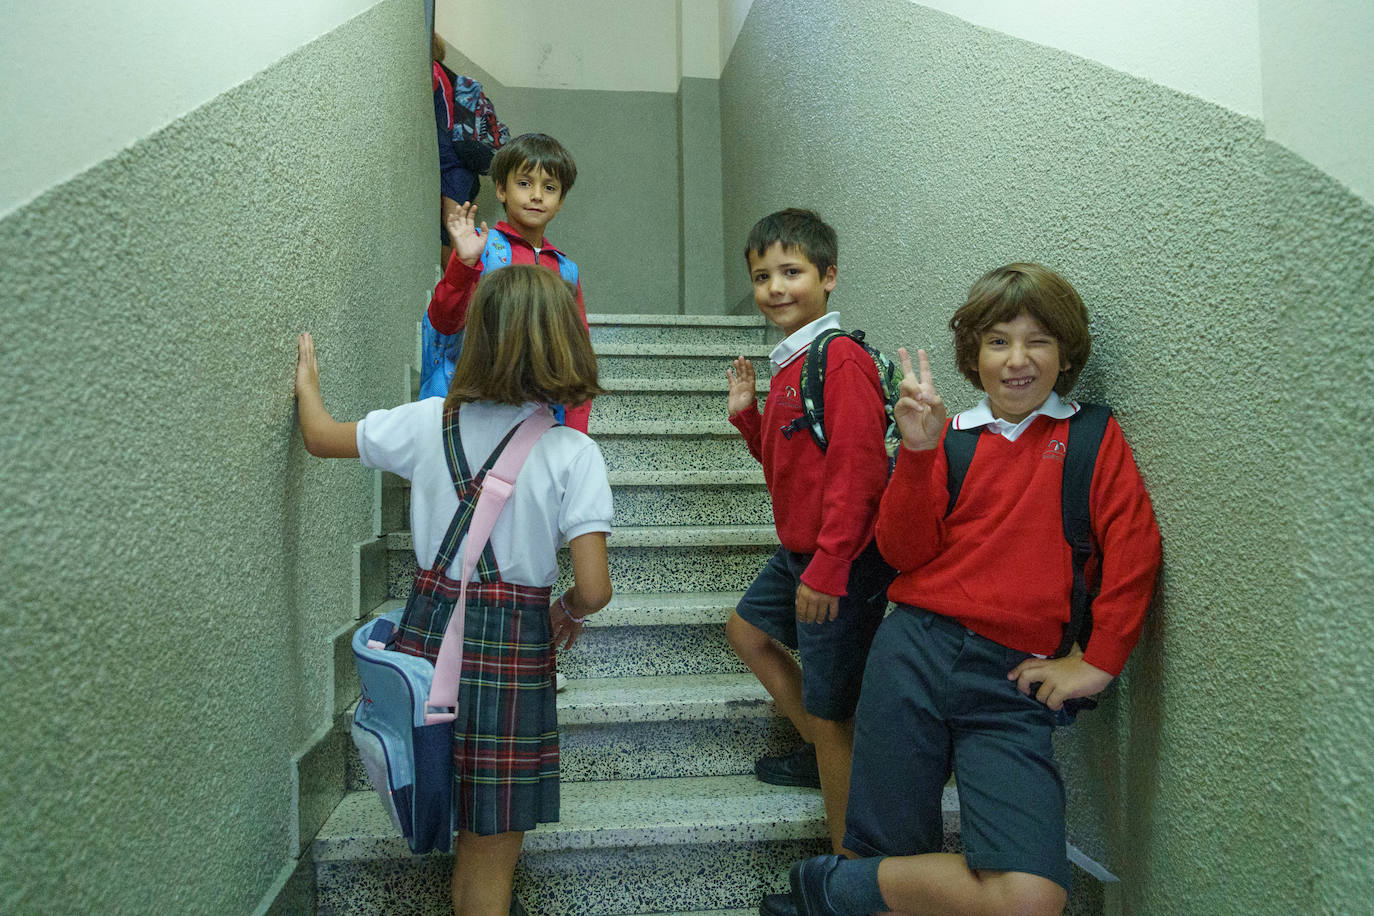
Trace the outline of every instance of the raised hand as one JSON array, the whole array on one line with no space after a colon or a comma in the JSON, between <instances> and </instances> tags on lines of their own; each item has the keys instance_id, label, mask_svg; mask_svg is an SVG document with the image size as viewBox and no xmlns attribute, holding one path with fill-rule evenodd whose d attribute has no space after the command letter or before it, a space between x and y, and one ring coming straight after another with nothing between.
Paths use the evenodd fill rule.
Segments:
<instances>
[{"instance_id":1,"label":"raised hand","mask_svg":"<svg viewBox=\"0 0 1374 916\"><path fill-rule=\"evenodd\" d=\"M934 387L928 356L924 349L918 349L919 374L913 366L907 350L900 347L898 351L904 375L899 390L900 397L894 408L894 417L902 436L903 447L916 451L931 449L937 447L947 416L945 405Z\"/></svg>"},{"instance_id":2,"label":"raised hand","mask_svg":"<svg viewBox=\"0 0 1374 916\"><path fill-rule=\"evenodd\" d=\"M728 412L732 417L756 404L756 377L752 362L741 356L736 358L726 373L729 385Z\"/></svg>"},{"instance_id":3,"label":"raised hand","mask_svg":"<svg viewBox=\"0 0 1374 916\"><path fill-rule=\"evenodd\" d=\"M480 230L475 228L477 209L476 205L467 201L446 215L445 221L456 256L469 266L476 266L486 245L488 230L485 220L480 225Z\"/></svg>"},{"instance_id":4,"label":"raised hand","mask_svg":"<svg viewBox=\"0 0 1374 916\"><path fill-rule=\"evenodd\" d=\"M298 360L295 377L294 389L297 396L313 393L318 395L320 389L319 374L312 336L308 331L298 336Z\"/></svg>"}]
</instances>

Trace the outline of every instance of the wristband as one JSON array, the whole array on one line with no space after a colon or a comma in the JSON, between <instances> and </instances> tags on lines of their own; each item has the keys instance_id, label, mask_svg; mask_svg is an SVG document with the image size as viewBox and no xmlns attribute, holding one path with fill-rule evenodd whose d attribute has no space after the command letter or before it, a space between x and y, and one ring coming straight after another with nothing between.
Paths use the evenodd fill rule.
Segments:
<instances>
[{"instance_id":1,"label":"wristband","mask_svg":"<svg viewBox=\"0 0 1374 916\"><path fill-rule=\"evenodd\" d=\"M582 617L577 617L570 612L565 602L563 594L560 594L558 601L559 606L567 617L576 624L580 625L584 624L586 620L586 616Z\"/></svg>"}]
</instances>

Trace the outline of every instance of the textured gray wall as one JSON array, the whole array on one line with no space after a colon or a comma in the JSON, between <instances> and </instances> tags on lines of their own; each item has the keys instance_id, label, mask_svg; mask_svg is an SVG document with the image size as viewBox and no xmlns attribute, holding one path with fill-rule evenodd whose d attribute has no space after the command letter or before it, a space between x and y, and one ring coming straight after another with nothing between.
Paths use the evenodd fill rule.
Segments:
<instances>
[{"instance_id":1,"label":"textured gray wall","mask_svg":"<svg viewBox=\"0 0 1374 916\"><path fill-rule=\"evenodd\" d=\"M332 657L328 636L347 622L352 598L350 544L371 536L371 475L356 464L310 460L299 443L291 389L297 332L312 329L320 347L326 403L341 418L398 402L435 254L429 177L437 170L421 9L403 0L388 0L210 103L0 221L0 373L5 391L0 517L6 548L0 561L12 604L0 623L7 654L5 747L0 779L4 821L0 910L7 912L246 912L253 909L292 856L292 756L331 715Z\"/></svg>"},{"instance_id":2,"label":"textured gray wall","mask_svg":"<svg viewBox=\"0 0 1374 916\"><path fill-rule=\"evenodd\" d=\"M900 345L931 348L937 379L953 408L970 407L977 395L954 371L947 321L977 275L1008 260L1035 259L1059 269L1079 288L1092 314L1095 348L1077 394L1114 404L1150 488L1164 537L1165 561L1157 612L1114 694L1061 740L1075 839L1124 877L1128 912L1310 912L1317 894L1334 912L1361 909L1374 889L1368 813L1374 738L1369 706L1353 688L1371 677L1369 407L1362 395L1373 371L1365 342L1371 335L1371 208L1265 140L1260 123L1076 57L982 29L902 0L860 0L845 4L756 0L721 82L727 296L748 295L738 251L753 220L781 206L813 206L837 225L841 254L835 308L891 353Z\"/></svg>"}]
</instances>

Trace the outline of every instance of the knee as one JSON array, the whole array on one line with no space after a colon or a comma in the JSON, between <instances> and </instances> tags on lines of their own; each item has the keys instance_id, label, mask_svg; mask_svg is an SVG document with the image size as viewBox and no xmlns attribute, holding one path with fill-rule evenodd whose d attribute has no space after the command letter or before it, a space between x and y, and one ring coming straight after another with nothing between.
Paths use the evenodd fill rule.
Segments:
<instances>
[{"instance_id":1,"label":"knee","mask_svg":"<svg viewBox=\"0 0 1374 916\"><path fill-rule=\"evenodd\" d=\"M1067 902L1067 892L1058 884L1042 876L1016 872L999 874L1000 896L995 908L989 912L1015 914L1019 916L1060 916Z\"/></svg>"},{"instance_id":2,"label":"knee","mask_svg":"<svg viewBox=\"0 0 1374 916\"><path fill-rule=\"evenodd\" d=\"M738 613L733 613L726 623L725 628L727 639L734 650L741 658L753 656L765 650L771 638L757 627L740 617Z\"/></svg>"}]
</instances>

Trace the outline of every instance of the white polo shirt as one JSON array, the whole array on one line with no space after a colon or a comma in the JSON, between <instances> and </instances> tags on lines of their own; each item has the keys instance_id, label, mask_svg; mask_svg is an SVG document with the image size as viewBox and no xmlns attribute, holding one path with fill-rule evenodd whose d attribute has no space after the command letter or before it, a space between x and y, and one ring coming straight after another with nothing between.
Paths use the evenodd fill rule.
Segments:
<instances>
[{"instance_id":1,"label":"white polo shirt","mask_svg":"<svg viewBox=\"0 0 1374 916\"><path fill-rule=\"evenodd\" d=\"M597 445L581 432L559 425L542 435L520 472L513 492L493 530L491 544L504 581L529 586L551 586L557 580L557 549L571 539L590 532L611 532L612 500L604 461ZM363 465L390 471L411 481L410 517L417 561L422 569L431 568L458 504L443 447L443 398L435 397L369 413L357 426L357 445ZM460 407L460 441L471 472L475 473L509 430L539 407L535 404L515 405L474 402ZM447 575L460 573L461 546Z\"/></svg>"},{"instance_id":2,"label":"white polo shirt","mask_svg":"<svg viewBox=\"0 0 1374 916\"><path fill-rule=\"evenodd\" d=\"M986 397L975 407L956 414L952 422L953 429L966 430L982 426L987 426L1013 443L1031 424L1039 415L1047 415L1054 419L1065 419L1074 415L1081 409L1076 401L1061 398L1057 392L1051 391L1044 403L1018 423L1014 424L993 415Z\"/></svg>"}]
</instances>

